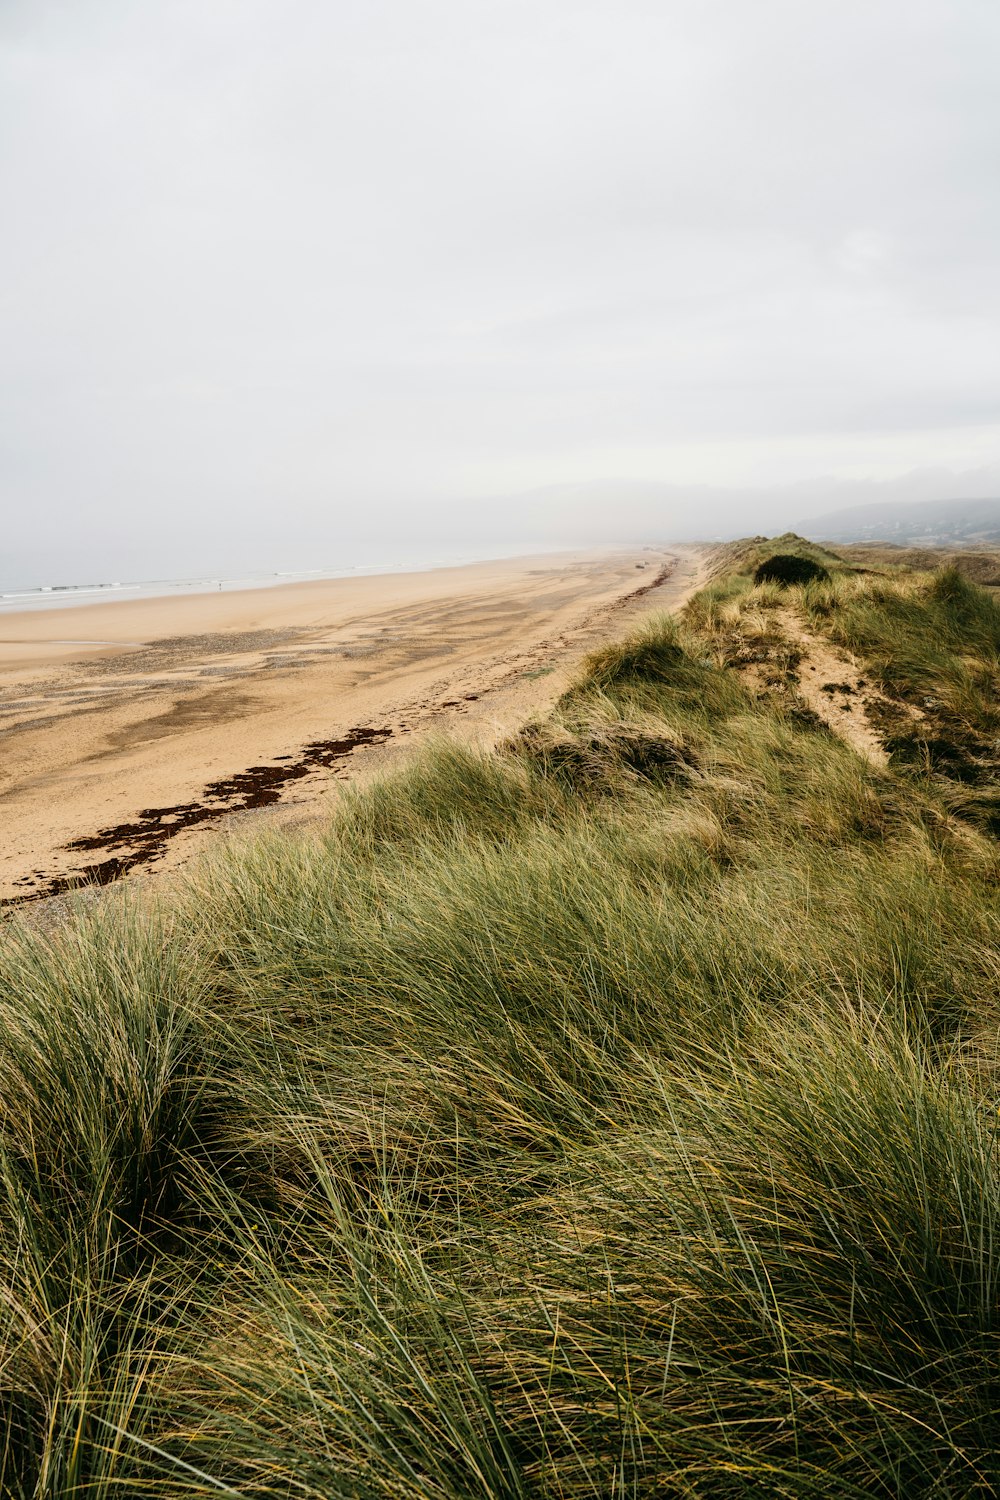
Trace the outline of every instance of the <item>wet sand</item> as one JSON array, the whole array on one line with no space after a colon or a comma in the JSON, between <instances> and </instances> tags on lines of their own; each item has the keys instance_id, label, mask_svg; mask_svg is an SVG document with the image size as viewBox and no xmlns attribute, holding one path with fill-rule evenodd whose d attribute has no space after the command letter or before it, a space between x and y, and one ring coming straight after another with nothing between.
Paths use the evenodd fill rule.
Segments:
<instances>
[{"instance_id":1,"label":"wet sand","mask_svg":"<svg viewBox=\"0 0 1000 1500\"><path fill-rule=\"evenodd\" d=\"M326 816L342 782L390 765L422 738L437 730L486 745L555 700L586 650L626 628L633 615L676 606L695 584L701 560L695 549L638 548L496 561L430 572L310 582L244 592L119 601L0 616L0 902L7 906L56 894L81 882L107 883L130 871L173 868L190 857L215 830L264 811L281 822Z\"/></svg>"}]
</instances>

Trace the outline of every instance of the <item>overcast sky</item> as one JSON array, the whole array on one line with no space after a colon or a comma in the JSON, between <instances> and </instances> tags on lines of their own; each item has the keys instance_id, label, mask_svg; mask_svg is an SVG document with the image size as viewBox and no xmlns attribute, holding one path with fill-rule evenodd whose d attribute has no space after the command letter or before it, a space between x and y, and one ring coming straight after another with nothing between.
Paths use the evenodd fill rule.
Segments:
<instances>
[{"instance_id":1,"label":"overcast sky","mask_svg":"<svg viewBox=\"0 0 1000 1500\"><path fill-rule=\"evenodd\" d=\"M767 490L820 476L887 481L916 468L942 470L940 489L1000 493L1000 4L995 0L0 0L0 575L100 565L147 574L206 565L337 561L348 542L520 540L523 533L575 540L564 486L614 498L581 514L581 533L626 536L651 518L633 498L660 483L678 497L677 527L699 513L698 486Z\"/></svg>"}]
</instances>

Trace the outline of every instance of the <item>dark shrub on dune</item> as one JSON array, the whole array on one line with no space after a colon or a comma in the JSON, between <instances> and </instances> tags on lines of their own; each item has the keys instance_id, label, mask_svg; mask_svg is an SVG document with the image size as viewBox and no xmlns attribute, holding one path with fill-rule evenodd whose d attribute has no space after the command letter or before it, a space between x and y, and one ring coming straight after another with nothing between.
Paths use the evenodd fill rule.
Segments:
<instances>
[{"instance_id":1,"label":"dark shrub on dune","mask_svg":"<svg viewBox=\"0 0 1000 1500\"><path fill-rule=\"evenodd\" d=\"M823 566L809 559L791 554L776 554L762 562L757 568L754 574L754 584L773 582L785 586L821 581L829 581L830 574Z\"/></svg>"}]
</instances>

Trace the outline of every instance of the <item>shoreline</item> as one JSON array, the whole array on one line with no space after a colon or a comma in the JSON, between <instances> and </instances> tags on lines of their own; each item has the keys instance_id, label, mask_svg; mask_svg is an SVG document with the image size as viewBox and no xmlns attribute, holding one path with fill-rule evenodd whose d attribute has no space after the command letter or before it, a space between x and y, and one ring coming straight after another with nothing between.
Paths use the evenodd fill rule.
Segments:
<instances>
[{"instance_id":1,"label":"shoreline","mask_svg":"<svg viewBox=\"0 0 1000 1500\"><path fill-rule=\"evenodd\" d=\"M390 766L428 735L445 731L469 743L491 745L559 696L579 659L623 623L622 616L675 605L698 574L696 548L657 548L533 555L413 573L298 582L262 590L125 600L79 606L93 627L86 644L46 636L52 617L38 610L0 621L0 661L0 819L6 833L0 855L0 903L6 908L58 895L81 883L107 884L132 871L176 869L218 832L252 815L294 821L328 818L342 784Z\"/></svg>"},{"instance_id":2,"label":"shoreline","mask_svg":"<svg viewBox=\"0 0 1000 1500\"><path fill-rule=\"evenodd\" d=\"M274 589L304 583L325 583L352 579L440 571L492 562L515 562L519 559L577 554L579 549L566 547L540 548L525 544L483 556L465 555L455 558L437 556L421 561L412 559L393 563L364 563L317 569L290 569L254 574L228 576L210 573L177 578L128 580L119 582L0 587L0 630L6 617L94 605L134 602L221 593L228 594ZM606 544L610 550L627 550L627 544Z\"/></svg>"},{"instance_id":3,"label":"shoreline","mask_svg":"<svg viewBox=\"0 0 1000 1500\"><path fill-rule=\"evenodd\" d=\"M312 624L316 610L326 612L333 600L336 608L381 609L386 601L405 601L438 596L450 577L459 574L488 588L499 577L605 558L642 556L642 548L561 549L558 553L525 553L509 557L404 571L392 571L294 580L229 590L112 598L0 613L0 675L11 666L43 665L79 654L143 650L151 641L213 631L241 631L250 628L280 628Z\"/></svg>"}]
</instances>

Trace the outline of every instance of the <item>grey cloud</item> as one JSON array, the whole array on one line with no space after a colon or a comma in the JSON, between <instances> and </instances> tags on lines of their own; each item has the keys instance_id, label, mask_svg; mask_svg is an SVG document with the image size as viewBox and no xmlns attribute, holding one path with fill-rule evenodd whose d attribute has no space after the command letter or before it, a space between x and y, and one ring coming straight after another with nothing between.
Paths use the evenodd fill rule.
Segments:
<instances>
[{"instance_id":1,"label":"grey cloud","mask_svg":"<svg viewBox=\"0 0 1000 1500\"><path fill-rule=\"evenodd\" d=\"M552 485L589 486L620 497L606 506L605 535L671 519L684 487L744 488L748 527L765 490L824 473L877 480L931 465L961 473L1000 456L1000 282L997 275L1000 9L980 0L516 0L149 0L8 0L0 10L0 403L0 471L8 552L33 568L52 540L95 562L117 551L131 566L240 545L247 558L335 552L339 539L462 533L472 542L504 537L495 496L529 492L544 499L506 516L574 540L574 511L554 500ZM650 481L656 503L636 499L635 482Z\"/></svg>"}]
</instances>

